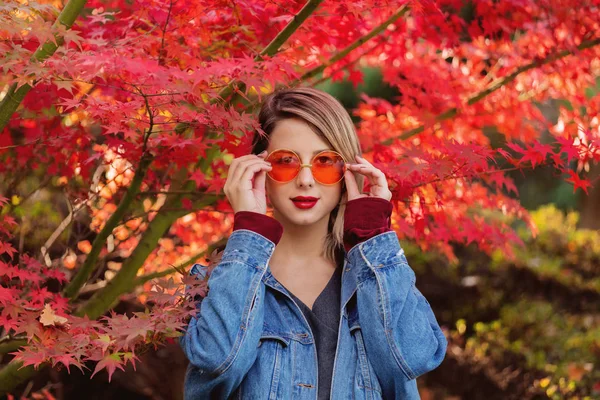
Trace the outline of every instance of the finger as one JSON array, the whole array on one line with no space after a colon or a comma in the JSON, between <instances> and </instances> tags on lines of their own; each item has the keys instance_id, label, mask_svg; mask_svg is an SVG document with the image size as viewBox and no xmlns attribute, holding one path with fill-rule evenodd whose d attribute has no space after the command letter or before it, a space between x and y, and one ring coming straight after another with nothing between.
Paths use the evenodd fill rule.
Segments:
<instances>
[{"instance_id":1,"label":"finger","mask_svg":"<svg viewBox=\"0 0 600 400\"><path fill-rule=\"evenodd\" d=\"M238 186L240 191L244 191L257 189L260 190L261 188L261 180L262 182L262 189L264 190L265 183L266 177L266 172L272 167L260 164L256 164L248 168L247 168L240 181Z\"/></svg>"},{"instance_id":2,"label":"finger","mask_svg":"<svg viewBox=\"0 0 600 400\"><path fill-rule=\"evenodd\" d=\"M348 196L348 200L356 198L360 195L360 193L356 179L353 173L349 170L347 170L344 175Z\"/></svg>"},{"instance_id":3,"label":"finger","mask_svg":"<svg viewBox=\"0 0 600 400\"><path fill-rule=\"evenodd\" d=\"M365 165L367 165L373 167L375 166L366 159L360 156L357 155L355 156L356 160Z\"/></svg>"},{"instance_id":4,"label":"finger","mask_svg":"<svg viewBox=\"0 0 600 400\"><path fill-rule=\"evenodd\" d=\"M266 180L267 170L263 170L258 173L254 176L253 186L253 190L259 190L263 191L265 190Z\"/></svg>"},{"instance_id":5,"label":"finger","mask_svg":"<svg viewBox=\"0 0 600 400\"><path fill-rule=\"evenodd\" d=\"M265 150L257 155L253 154L250 154L238 157L234 159L230 165L228 173L228 176L232 176L233 177L236 171L239 167L240 165L249 160L252 160L263 159L263 161L267 154L266 150Z\"/></svg>"},{"instance_id":6,"label":"finger","mask_svg":"<svg viewBox=\"0 0 600 400\"><path fill-rule=\"evenodd\" d=\"M240 166L241 163L245 160L249 159L249 155L244 156L240 157L234 159L231 163L228 170L227 180L229 181L232 180L235 175L237 170Z\"/></svg>"},{"instance_id":7,"label":"finger","mask_svg":"<svg viewBox=\"0 0 600 400\"><path fill-rule=\"evenodd\" d=\"M241 180L242 180L245 173L248 168L254 165L267 165L267 163L261 159L256 159L254 160L247 160L241 163L240 166L236 169L235 173L232 177L232 182L231 184L233 188L240 184Z\"/></svg>"},{"instance_id":8,"label":"finger","mask_svg":"<svg viewBox=\"0 0 600 400\"><path fill-rule=\"evenodd\" d=\"M376 171L380 171L378 169L371 165L363 164L352 164L348 167L352 170L358 173L365 175L373 175L377 173Z\"/></svg>"},{"instance_id":9,"label":"finger","mask_svg":"<svg viewBox=\"0 0 600 400\"><path fill-rule=\"evenodd\" d=\"M264 165L268 165L264 160L260 159L256 159L252 160L247 160L241 163L236 170L233 176L232 177L232 185L235 185L239 183L247 168L253 165L260 164Z\"/></svg>"},{"instance_id":10,"label":"finger","mask_svg":"<svg viewBox=\"0 0 600 400\"><path fill-rule=\"evenodd\" d=\"M271 167L266 165L262 162L247 166L238 184L241 191L244 191L253 189L253 180L256 174L261 171L266 171L271 169Z\"/></svg>"},{"instance_id":11,"label":"finger","mask_svg":"<svg viewBox=\"0 0 600 400\"><path fill-rule=\"evenodd\" d=\"M359 167L355 168L355 171L367 177L372 185L381 186L379 187L387 188L388 186L387 180L385 174L380 170L371 165L364 165L364 164Z\"/></svg>"}]
</instances>

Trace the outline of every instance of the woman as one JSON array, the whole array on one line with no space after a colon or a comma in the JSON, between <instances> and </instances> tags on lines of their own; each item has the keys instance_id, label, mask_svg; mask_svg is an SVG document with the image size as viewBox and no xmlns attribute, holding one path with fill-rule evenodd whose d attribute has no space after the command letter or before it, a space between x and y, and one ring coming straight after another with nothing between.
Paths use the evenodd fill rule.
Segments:
<instances>
[{"instance_id":1,"label":"woman","mask_svg":"<svg viewBox=\"0 0 600 400\"><path fill-rule=\"evenodd\" d=\"M444 358L447 342L427 301L415 286L415 276L408 264L396 235L390 228L391 194L384 174L363 158L352 120L340 103L327 93L311 88L295 88L278 91L266 98L259 115L259 124L264 133L255 135L252 154L237 158L231 164L224 190L235 213L233 231L218 263L208 279L209 292L199 305L199 313L190 322L181 344L190 361L185 382L185 399L233 398L252 399L418 399L416 377L437 367ZM206 267L196 263L191 273L206 273ZM370 193L361 193L365 176L370 182ZM267 197L272 205L274 218L267 216Z\"/></svg>"}]
</instances>

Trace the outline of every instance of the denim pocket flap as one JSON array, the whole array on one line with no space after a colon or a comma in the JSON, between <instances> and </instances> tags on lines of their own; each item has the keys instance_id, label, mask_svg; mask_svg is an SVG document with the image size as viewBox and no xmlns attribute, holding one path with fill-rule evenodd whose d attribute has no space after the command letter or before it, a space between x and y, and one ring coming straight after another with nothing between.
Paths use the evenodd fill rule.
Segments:
<instances>
[{"instance_id":1,"label":"denim pocket flap","mask_svg":"<svg viewBox=\"0 0 600 400\"><path fill-rule=\"evenodd\" d=\"M290 340L289 336L279 333L264 331L263 332L259 340L259 345L258 343L259 348L262 345L263 341L270 340L274 340L279 342L285 347L289 346Z\"/></svg>"}]
</instances>

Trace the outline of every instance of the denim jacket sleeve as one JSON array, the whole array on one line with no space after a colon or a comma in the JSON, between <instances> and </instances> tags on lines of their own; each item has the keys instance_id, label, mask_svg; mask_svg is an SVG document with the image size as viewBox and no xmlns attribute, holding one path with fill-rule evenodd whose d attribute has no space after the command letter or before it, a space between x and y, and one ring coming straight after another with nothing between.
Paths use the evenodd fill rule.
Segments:
<instances>
[{"instance_id":1,"label":"denim jacket sleeve","mask_svg":"<svg viewBox=\"0 0 600 400\"><path fill-rule=\"evenodd\" d=\"M366 323L361 324L366 349L370 359L377 360L373 366L380 381L393 383L397 393L406 382L434 369L442 362L446 351L447 341L437 322L429 303L415 286L415 275L408 263L395 232L391 231L375 236L353 247L347 255L357 283L357 303L359 319L363 318Z\"/></svg>"},{"instance_id":2,"label":"denim jacket sleeve","mask_svg":"<svg viewBox=\"0 0 600 400\"><path fill-rule=\"evenodd\" d=\"M191 364L197 368L193 383L195 393L202 394L207 398L217 394L222 398L227 398L239 385L257 357L258 346L264 320L264 302L265 288L262 280L266 267L275 247L274 243L259 234L242 228L232 233L223 252L219 263L212 271L208 280L208 293L201 301L197 315L190 320L184 336L180 337L180 344Z\"/></svg>"}]
</instances>

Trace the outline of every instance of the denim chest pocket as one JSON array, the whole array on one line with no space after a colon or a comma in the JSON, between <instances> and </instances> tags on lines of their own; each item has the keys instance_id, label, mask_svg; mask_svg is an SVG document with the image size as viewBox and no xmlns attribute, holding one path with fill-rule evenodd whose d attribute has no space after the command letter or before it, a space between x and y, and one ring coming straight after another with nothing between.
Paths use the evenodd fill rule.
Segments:
<instances>
[{"instance_id":1,"label":"denim chest pocket","mask_svg":"<svg viewBox=\"0 0 600 400\"><path fill-rule=\"evenodd\" d=\"M368 399L382 399L382 391L374 370L367 356L366 348L361 328L358 322L355 322L350 328L350 333L356 344L356 349L358 361L357 370L355 377L356 384L360 389L364 390L365 398Z\"/></svg>"},{"instance_id":2,"label":"denim chest pocket","mask_svg":"<svg viewBox=\"0 0 600 400\"><path fill-rule=\"evenodd\" d=\"M236 398L242 399L257 398L271 399L275 400L281 398L282 390L281 380L286 377L283 371L285 365L290 362L288 348L290 344L290 339L287 335L275 332L265 330L261 335L257 348L257 358L245 377L238 391Z\"/></svg>"}]
</instances>

